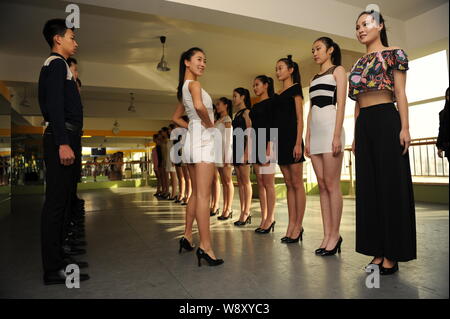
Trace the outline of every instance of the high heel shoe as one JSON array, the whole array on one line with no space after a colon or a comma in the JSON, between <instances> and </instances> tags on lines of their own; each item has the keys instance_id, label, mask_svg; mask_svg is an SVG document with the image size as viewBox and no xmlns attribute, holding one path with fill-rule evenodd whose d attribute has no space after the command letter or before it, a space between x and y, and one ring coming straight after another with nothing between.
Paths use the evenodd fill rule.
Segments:
<instances>
[{"instance_id":1,"label":"high heel shoe","mask_svg":"<svg viewBox=\"0 0 450 319\"><path fill-rule=\"evenodd\" d=\"M256 232L258 233L265 234L270 233L270 231L274 232L274 227L276 222L274 220L271 225L267 229L261 228L260 229L260 230Z\"/></svg>"},{"instance_id":2,"label":"high heel shoe","mask_svg":"<svg viewBox=\"0 0 450 319\"><path fill-rule=\"evenodd\" d=\"M315 250L315 254L317 255L321 255L325 249L325 247L323 248L319 248Z\"/></svg>"},{"instance_id":3,"label":"high heel shoe","mask_svg":"<svg viewBox=\"0 0 450 319\"><path fill-rule=\"evenodd\" d=\"M380 269L380 275L391 275L395 273L399 270L398 263L396 261L394 266L390 268L386 268L382 266L382 264L381 262Z\"/></svg>"},{"instance_id":4,"label":"high heel shoe","mask_svg":"<svg viewBox=\"0 0 450 319\"><path fill-rule=\"evenodd\" d=\"M304 229L302 226L302 229L298 237L294 239L293 239L289 237L287 237L287 239L283 242L286 243L298 243L298 242L303 240L303 237Z\"/></svg>"},{"instance_id":5,"label":"high heel shoe","mask_svg":"<svg viewBox=\"0 0 450 319\"><path fill-rule=\"evenodd\" d=\"M224 260L222 259L212 259L203 249L199 248L198 248L196 252L197 257L198 261L198 265L200 268L201 264L201 260L202 258L206 260L208 262L209 266L216 266L220 265L224 263Z\"/></svg>"},{"instance_id":6,"label":"high heel shoe","mask_svg":"<svg viewBox=\"0 0 450 319\"><path fill-rule=\"evenodd\" d=\"M333 250L328 250L324 249L324 251L319 255L322 256L331 256L336 254L336 252L341 253L341 245L343 240L341 236Z\"/></svg>"},{"instance_id":7,"label":"high heel shoe","mask_svg":"<svg viewBox=\"0 0 450 319\"><path fill-rule=\"evenodd\" d=\"M242 222L243 221L239 221L239 220L234 223L235 226L243 226L247 224L247 223L250 224L251 224L251 215L249 215L246 220Z\"/></svg>"},{"instance_id":8,"label":"high heel shoe","mask_svg":"<svg viewBox=\"0 0 450 319\"><path fill-rule=\"evenodd\" d=\"M193 250L195 246L191 245L188 240L184 237L182 237L179 242L180 247L179 248L179 253L181 253L183 248L187 250L187 251L191 251Z\"/></svg>"},{"instance_id":9,"label":"high heel shoe","mask_svg":"<svg viewBox=\"0 0 450 319\"><path fill-rule=\"evenodd\" d=\"M219 208L215 211L213 210L214 209L210 210L210 217L215 216L218 214L219 214L220 211Z\"/></svg>"},{"instance_id":10,"label":"high heel shoe","mask_svg":"<svg viewBox=\"0 0 450 319\"><path fill-rule=\"evenodd\" d=\"M227 217L226 217L222 215L216 218L219 220L227 220L231 218L232 218L233 212L232 210Z\"/></svg>"}]
</instances>

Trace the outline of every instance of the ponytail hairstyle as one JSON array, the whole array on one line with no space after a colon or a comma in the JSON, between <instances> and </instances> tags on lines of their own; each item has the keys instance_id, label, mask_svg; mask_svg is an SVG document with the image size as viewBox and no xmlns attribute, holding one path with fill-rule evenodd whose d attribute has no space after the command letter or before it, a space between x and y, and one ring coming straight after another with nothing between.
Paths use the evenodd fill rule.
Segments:
<instances>
[{"instance_id":1,"label":"ponytail hairstyle","mask_svg":"<svg viewBox=\"0 0 450 319\"><path fill-rule=\"evenodd\" d=\"M244 100L245 107L249 109L251 108L251 103L250 94L249 90L248 90L244 88L240 87L235 89L234 88L234 92L236 92L240 95L245 97Z\"/></svg>"},{"instance_id":2,"label":"ponytail hairstyle","mask_svg":"<svg viewBox=\"0 0 450 319\"><path fill-rule=\"evenodd\" d=\"M269 97L273 97L274 93L274 83L272 78L265 75L260 75L255 78L256 79L257 79L263 83L264 84L268 84L267 92Z\"/></svg>"},{"instance_id":3,"label":"ponytail hairstyle","mask_svg":"<svg viewBox=\"0 0 450 319\"><path fill-rule=\"evenodd\" d=\"M304 98L303 95L301 82L301 78L299 70L298 64L292 60L292 55L288 55L287 58L282 58L277 61L279 62L283 62L287 65L288 69L293 68L293 72L291 75L291 77L293 81L293 83L298 83L300 87L300 90L302 99Z\"/></svg>"},{"instance_id":4,"label":"ponytail hairstyle","mask_svg":"<svg viewBox=\"0 0 450 319\"><path fill-rule=\"evenodd\" d=\"M373 10L364 11L360 13L357 19L357 20L362 16L366 14L371 15L377 24L383 24L383 27L380 33L380 39L384 47L389 47L385 21L381 13L372 9Z\"/></svg>"},{"instance_id":5,"label":"ponytail hairstyle","mask_svg":"<svg viewBox=\"0 0 450 319\"><path fill-rule=\"evenodd\" d=\"M342 64L341 50L338 44L334 42L331 38L327 37L319 37L315 42L321 41L326 47L327 50L333 47L333 52L331 56L331 60L333 64L334 65L338 66Z\"/></svg>"},{"instance_id":6,"label":"ponytail hairstyle","mask_svg":"<svg viewBox=\"0 0 450 319\"><path fill-rule=\"evenodd\" d=\"M227 109L227 113L231 118L232 116L232 109L233 111L232 101L229 99L225 97L222 97L218 100L221 102L226 105Z\"/></svg>"},{"instance_id":7,"label":"ponytail hairstyle","mask_svg":"<svg viewBox=\"0 0 450 319\"><path fill-rule=\"evenodd\" d=\"M182 53L180 57L179 68L179 82L177 90L177 97L180 102L182 102L182 88L184 84L186 68L185 61L189 61L197 52L201 52L203 53L205 52L201 49L197 47L194 47Z\"/></svg>"}]
</instances>

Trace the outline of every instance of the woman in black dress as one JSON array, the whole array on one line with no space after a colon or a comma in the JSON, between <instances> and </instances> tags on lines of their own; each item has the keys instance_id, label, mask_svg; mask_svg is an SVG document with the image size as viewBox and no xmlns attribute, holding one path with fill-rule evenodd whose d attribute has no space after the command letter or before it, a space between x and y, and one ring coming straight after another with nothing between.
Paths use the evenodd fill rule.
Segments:
<instances>
[{"instance_id":1,"label":"woman in black dress","mask_svg":"<svg viewBox=\"0 0 450 319\"><path fill-rule=\"evenodd\" d=\"M306 197L303 179L304 145L302 137L304 125L303 120L303 96L299 69L297 63L292 60L292 56L288 54L288 57L278 60L276 67L276 73L278 80L282 82L283 87L282 91L274 96L273 109L273 122L272 127L278 128L277 148L278 152L278 163L283 174L287 189L287 198L289 217L289 222L285 237L280 240L284 243L295 243L302 239L303 232L303 228L302 224L305 211L306 201Z\"/></svg>"},{"instance_id":2,"label":"woman in black dress","mask_svg":"<svg viewBox=\"0 0 450 319\"><path fill-rule=\"evenodd\" d=\"M248 139L246 135L244 138L244 133L247 128L251 128L251 121L249 117L249 113L251 105L250 95L248 90L240 87L235 89L233 92L233 104L237 111L232 122L233 132L233 164L237 176L239 191L241 212L239 220L234 223L235 226L243 226L247 224L251 224L251 218L250 211L252 195L252 190L250 178L250 167L248 163Z\"/></svg>"},{"instance_id":3,"label":"woman in black dress","mask_svg":"<svg viewBox=\"0 0 450 319\"><path fill-rule=\"evenodd\" d=\"M259 97L259 102L253 105L249 114L255 134L255 138L252 142L252 161L255 160L254 168L257 178L261 211L261 224L254 232L265 234L274 230L275 222L274 217L275 199L276 201L274 180L275 172L275 163L269 163L273 144L269 142L270 137L272 99L274 91L273 79L264 75L260 75L255 78L253 86L255 95Z\"/></svg>"}]
</instances>

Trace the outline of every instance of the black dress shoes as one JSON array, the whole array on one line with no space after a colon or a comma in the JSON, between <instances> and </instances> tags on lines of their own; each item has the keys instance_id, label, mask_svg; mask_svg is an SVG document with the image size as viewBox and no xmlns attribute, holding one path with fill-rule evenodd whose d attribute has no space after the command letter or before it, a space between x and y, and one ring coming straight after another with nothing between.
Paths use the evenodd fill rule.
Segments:
<instances>
[{"instance_id":1,"label":"black dress shoes","mask_svg":"<svg viewBox=\"0 0 450 319\"><path fill-rule=\"evenodd\" d=\"M397 261L394 266L391 268L386 268L381 265L380 268L380 275L391 275L395 273L399 270L398 263Z\"/></svg>"},{"instance_id":2,"label":"black dress shoes","mask_svg":"<svg viewBox=\"0 0 450 319\"><path fill-rule=\"evenodd\" d=\"M60 284L64 284L66 283L66 279L68 275L63 268L61 270L53 272L48 272L44 274L44 284L47 285ZM81 281L85 281L89 279L90 278L88 274L80 274L79 280Z\"/></svg>"}]
</instances>

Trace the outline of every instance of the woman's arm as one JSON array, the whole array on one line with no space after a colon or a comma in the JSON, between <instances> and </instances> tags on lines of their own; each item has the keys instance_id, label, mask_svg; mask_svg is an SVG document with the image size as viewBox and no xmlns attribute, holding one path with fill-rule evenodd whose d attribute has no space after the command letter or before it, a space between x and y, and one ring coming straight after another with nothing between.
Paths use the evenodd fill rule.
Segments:
<instances>
[{"instance_id":1,"label":"woman's arm","mask_svg":"<svg viewBox=\"0 0 450 319\"><path fill-rule=\"evenodd\" d=\"M339 155L345 145L342 145L341 138L342 131L345 114L345 108L347 89L347 78L344 67L338 66L335 70L333 74L335 78L337 87L337 110L335 126L334 132L332 149L334 155Z\"/></svg>"},{"instance_id":2,"label":"woman's arm","mask_svg":"<svg viewBox=\"0 0 450 319\"><path fill-rule=\"evenodd\" d=\"M252 150L252 142L253 144L252 135L250 134L247 136L249 137L245 136L244 138L247 137L247 142L246 145L244 152L244 163L248 163L247 162L251 154L249 154L249 150ZM243 112L243 117L245 121L246 125L246 129L251 129L252 127L252 122L249 116L249 111L248 109ZM252 131L250 130L249 130L250 132Z\"/></svg>"},{"instance_id":3,"label":"woman's arm","mask_svg":"<svg viewBox=\"0 0 450 319\"><path fill-rule=\"evenodd\" d=\"M179 126L187 129L188 127L188 123L185 121L184 121L182 117L185 112L185 109L183 104L178 102L177 107L172 117L172 121Z\"/></svg>"},{"instance_id":4,"label":"woman's arm","mask_svg":"<svg viewBox=\"0 0 450 319\"><path fill-rule=\"evenodd\" d=\"M303 99L299 96L295 96L294 98L295 102L297 121L297 137L295 146L293 151L293 155L296 160L300 160L302 152L301 148L301 144L303 136L303 129L304 125L303 118Z\"/></svg>"},{"instance_id":5,"label":"woman's arm","mask_svg":"<svg viewBox=\"0 0 450 319\"><path fill-rule=\"evenodd\" d=\"M395 86L394 91L397 102L397 105L401 121L400 143L404 148L402 155L406 154L410 145L411 140L409 130L408 105L408 103L405 91L406 79L406 72L394 70L394 80Z\"/></svg>"},{"instance_id":6,"label":"woman's arm","mask_svg":"<svg viewBox=\"0 0 450 319\"><path fill-rule=\"evenodd\" d=\"M202 100L201 87L200 83L197 81L191 81L188 86L190 92L193 100L194 107L198 115L202 121L202 122L206 128L210 128L214 127L214 125L211 121L209 117L208 112Z\"/></svg>"}]
</instances>

